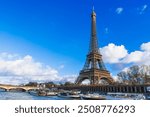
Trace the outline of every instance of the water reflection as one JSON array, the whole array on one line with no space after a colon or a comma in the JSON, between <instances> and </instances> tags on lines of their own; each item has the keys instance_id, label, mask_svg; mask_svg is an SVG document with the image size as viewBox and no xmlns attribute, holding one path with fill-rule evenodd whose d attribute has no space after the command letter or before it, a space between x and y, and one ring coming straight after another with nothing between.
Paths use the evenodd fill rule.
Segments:
<instances>
[{"instance_id":1,"label":"water reflection","mask_svg":"<svg viewBox=\"0 0 150 117\"><path fill-rule=\"evenodd\" d=\"M39 96L35 96L28 94L30 93L24 92L4 92L0 91L0 100L63 100L63 99L56 96L49 97Z\"/></svg>"},{"instance_id":2,"label":"water reflection","mask_svg":"<svg viewBox=\"0 0 150 117\"><path fill-rule=\"evenodd\" d=\"M29 93L25 92L6 92L1 90L0 93L0 100L72 100L72 98L65 98L54 96L42 96L30 95ZM131 96L127 97L129 98L121 97L116 96L118 95L114 96L110 95L105 95L107 100L131 100L136 99ZM138 101L140 99L144 99L140 97L139 99L138 97L140 96L144 96L141 94L136 94L139 96L137 96Z\"/></svg>"}]
</instances>

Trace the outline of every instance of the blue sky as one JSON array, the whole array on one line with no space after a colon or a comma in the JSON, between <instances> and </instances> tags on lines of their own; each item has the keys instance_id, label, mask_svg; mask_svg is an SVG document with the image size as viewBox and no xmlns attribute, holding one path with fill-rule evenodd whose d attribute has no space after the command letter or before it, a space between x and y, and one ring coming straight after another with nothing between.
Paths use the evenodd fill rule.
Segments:
<instances>
[{"instance_id":1,"label":"blue sky","mask_svg":"<svg viewBox=\"0 0 150 117\"><path fill-rule=\"evenodd\" d=\"M39 62L46 66L49 66L59 72L59 76L70 75L78 75L78 73L82 68L84 64L86 55L88 51L90 37L91 23L90 16L92 9L93 2L94 4L95 11L97 15L97 31L99 42L100 49L105 47L105 49L102 49L102 53L107 50L114 49L122 49L120 56L114 58L118 60L110 60L109 56L104 55L104 59L109 59L106 61L104 60L108 69L111 73L115 74L124 68L132 64L148 64L147 62L143 62L135 60L131 60L132 53L137 55L137 51L142 52L149 51L149 49L142 49L149 46L150 38L150 0L94 0L94 2L91 0L26 0L0 0L0 53L6 53L12 55L17 54L20 58L25 56L30 55L34 61ZM9 71L0 69L2 73L2 71ZM141 53L140 56L144 56Z\"/></svg>"}]
</instances>

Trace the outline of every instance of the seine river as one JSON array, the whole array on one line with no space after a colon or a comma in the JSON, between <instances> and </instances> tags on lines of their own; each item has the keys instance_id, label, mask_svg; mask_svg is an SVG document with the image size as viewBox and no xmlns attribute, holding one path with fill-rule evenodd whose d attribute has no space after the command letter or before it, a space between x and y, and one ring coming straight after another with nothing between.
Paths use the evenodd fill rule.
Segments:
<instances>
[{"instance_id":1,"label":"seine river","mask_svg":"<svg viewBox=\"0 0 150 117\"><path fill-rule=\"evenodd\" d=\"M10 92L0 91L0 100L72 100L68 98L63 98L55 96L40 96L32 95L26 92ZM122 97L120 98L116 97L118 98L106 95L106 99L109 100L132 100L134 99L130 97L128 98L124 98ZM143 95L139 96L141 95L138 96L136 96L141 98L138 98L138 101L140 99L144 99L140 97Z\"/></svg>"},{"instance_id":2,"label":"seine river","mask_svg":"<svg viewBox=\"0 0 150 117\"><path fill-rule=\"evenodd\" d=\"M63 98L55 96L48 96L50 97L46 96L38 96L32 95L26 92L7 92L3 91L5 92L1 91L0 92L0 100L66 100L67 99L66 98ZM111 99L112 101L113 98L109 98L109 101ZM69 99L68 97L67 100L69 100Z\"/></svg>"},{"instance_id":3,"label":"seine river","mask_svg":"<svg viewBox=\"0 0 150 117\"><path fill-rule=\"evenodd\" d=\"M46 97L42 96L38 96L30 95L29 93L23 92L0 92L0 100L63 100L65 99L56 96Z\"/></svg>"}]
</instances>

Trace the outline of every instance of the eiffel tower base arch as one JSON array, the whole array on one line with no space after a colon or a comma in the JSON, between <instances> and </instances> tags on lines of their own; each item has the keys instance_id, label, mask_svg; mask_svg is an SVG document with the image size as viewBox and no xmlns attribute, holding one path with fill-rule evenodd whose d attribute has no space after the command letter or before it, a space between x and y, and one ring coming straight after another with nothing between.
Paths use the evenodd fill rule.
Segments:
<instances>
[{"instance_id":1,"label":"eiffel tower base arch","mask_svg":"<svg viewBox=\"0 0 150 117\"><path fill-rule=\"evenodd\" d=\"M101 80L105 80L105 81L109 83L107 84L113 84L114 81L110 75L110 73L106 70L91 70L85 71L87 70L82 70L79 75L76 81L75 80L75 84L81 84L84 80L88 79L89 80L91 85L95 85L99 84L100 79Z\"/></svg>"}]
</instances>

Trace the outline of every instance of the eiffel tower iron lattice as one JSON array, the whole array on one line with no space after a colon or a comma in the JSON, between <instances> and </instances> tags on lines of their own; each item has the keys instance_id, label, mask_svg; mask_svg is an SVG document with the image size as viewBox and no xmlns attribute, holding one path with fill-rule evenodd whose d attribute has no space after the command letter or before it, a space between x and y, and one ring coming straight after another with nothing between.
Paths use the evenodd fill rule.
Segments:
<instances>
[{"instance_id":1,"label":"eiffel tower iron lattice","mask_svg":"<svg viewBox=\"0 0 150 117\"><path fill-rule=\"evenodd\" d=\"M98 45L98 41L96 31L96 14L94 10L94 8L91 15L91 35L89 51L87 55L85 64L83 68L80 72L78 77L75 82L77 84L81 84L85 79L89 79L90 80L90 84L94 85L99 84L100 81L103 80L108 82L106 83L112 84L114 82L109 72L110 71L107 71L102 59L102 55L100 53Z\"/></svg>"}]
</instances>

